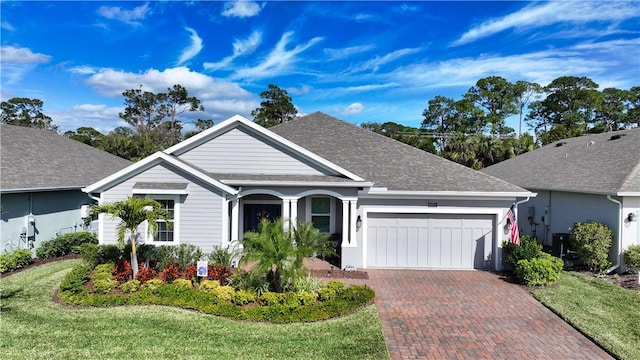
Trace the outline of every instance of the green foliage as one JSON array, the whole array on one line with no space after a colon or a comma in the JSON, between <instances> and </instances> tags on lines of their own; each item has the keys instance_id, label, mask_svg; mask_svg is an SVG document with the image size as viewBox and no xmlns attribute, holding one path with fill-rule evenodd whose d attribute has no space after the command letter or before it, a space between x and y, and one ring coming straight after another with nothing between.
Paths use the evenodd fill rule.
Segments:
<instances>
[{"instance_id":1,"label":"green foliage","mask_svg":"<svg viewBox=\"0 0 640 360\"><path fill-rule=\"evenodd\" d=\"M183 279L177 279L173 281L172 284L174 287L179 288L189 289L193 287L191 280Z\"/></svg>"},{"instance_id":2,"label":"green foliage","mask_svg":"<svg viewBox=\"0 0 640 360\"><path fill-rule=\"evenodd\" d=\"M32 254L30 250L26 249L19 249L12 252L6 252L0 255L0 273L3 273L15 270L20 269L28 265L32 262Z\"/></svg>"},{"instance_id":3,"label":"green foliage","mask_svg":"<svg viewBox=\"0 0 640 360\"><path fill-rule=\"evenodd\" d=\"M0 104L1 113L0 114L0 123L4 123L17 126L29 127L53 131L56 132L59 126L52 125L52 118L42 113L43 102L41 100L34 98L12 98L7 101L2 101Z\"/></svg>"},{"instance_id":4,"label":"green foliage","mask_svg":"<svg viewBox=\"0 0 640 360\"><path fill-rule=\"evenodd\" d=\"M84 284L90 279L89 275L91 270L92 269L85 264L81 264L76 266L65 276L61 282L60 286L61 298L63 294L74 295L79 295L88 293L84 287Z\"/></svg>"},{"instance_id":5,"label":"green foliage","mask_svg":"<svg viewBox=\"0 0 640 360\"><path fill-rule=\"evenodd\" d=\"M519 261L515 271L516 277L523 283L528 286L550 285L558 281L564 264L562 259L543 253L541 256L533 258L529 260L525 259Z\"/></svg>"},{"instance_id":6,"label":"green foliage","mask_svg":"<svg viewBox=\"0 0 640 360\"><path fill-rule=\"evenodd\" d=\"M522 260L530 260L541 255L543 246L534 239L526 235L520 236L520 245L505 241L502 243L502 247L504 263L514 269L516 268L519 261Z\"/></svg>"},{"instance_id":7,"label":"green foliage","mask_svg":"<svg viewBox=\"0 0 640 360\"><path fill-rule=\"evenodd\" d=\"M297 294L299 302L303 305L307 306L315 304L317 301L318 297L316 292L300 292Z\"/></svg>"},{"instance_id":8,"label":"green foliage","mask_svg":"<svg viewBox=\"0 0 640 360\"><path fill-rule=\"evenodd\" d=\"M250 303L255 302L258 296L255 292L248 290L239 290L234 293L231 300L233 304L240 305L244 305Z\"/></svg>"},{"instance_id":9,"label":"green foliage","mask_svg":"<svg viewBox=\"0 0 640 360\"><path fill-rule=\"evenodd\" d=\"M259 295L269 291L269 282L260 273L256 272L245 272L239 271L229 276L229 285L233 287L238 290L248 290L256 292Z\"/></svg>"},{"instance_id":10,"label":"green foliage","mask_svg":"<svg viewBox=\"0 0 640 360\"><path fill-rule=\"evenodd\" d=\"M265 292L258 298L258 302L264 305L270 306L278 304L281 304L283 300L282 293L269 292Z\"/></svg>"},{"instance_id":11,"label":"green foliage","mask_svg":"<svg viewBox=\"0 0 640 360\"><path fill-rule=\"evenodd\" d=\"M111 276L112 274L112 272L115 266L115 264L111 263L104 263L106 264L101 264L95 267L94 272L95 273L103 273L107 274Z\"/></svg>"},{"instance_id":12,"label":"green foliage","mask_svg":"<svg viewBox=\"0 0 640 360\"><path fill-rule=\"evenodd\" d=\"M119 282L113 279L94 279L93 286L93 291L96 293L101 294L105 294L110 292L118 286Z\"/></svg>"},{"instance_id":13,"label":"green foliage","mask_svg":"<svg viewBox=\"0 0 640 360\"><path fill-rule=\"evenodd\" d=\"M329 301L334 299L334 298L337 294L335 289L331 287L326 286L321 288L318 291L318 298L322 301Z\"/></svg>"},{"instance_id":14,"label":"green foliage","mask_svg":"<svg viewBox=\"0 0 640 360\"><path fill-rule=\"evenodd\" d=\"M200 283L200 284L198 288L200 291L209 292L213 292L214 289L216 289L221 286L219 281L217 280L205 280Z\"/></svg>"},{"instance_id":15,"label":"green foliage","mask_svg":"<svg viewBox=\"0 0 640 360\"><path fill-rule=\"evenodd\" d=\"M177 246L164 245L162 246L157 246L150 250L148 255L151 261L157 262L157 269L160 271L164 270L171 262L179 269L186 269L189 265L194 263L203 258L203 253L199 247L191 244L181 244Z\"/></svg>"},{"instance_id":16,"label":"green foliage","mask_svg":"<svg viewBox=\"0 0 640 360\"><path fill-rule=\"evenodd\" d=\"M323 286L323 282L319 279L309 275L304 276L299 276L294 279L293 284L292 291L300 293L304 293L304 292L317 294L318 290Z\"/></svg>"},{"instance_id":17,"label":"green foliage","mask_svg":"<svg viewBox=\"0 0 640 360\"><path fill-rule=\"evenodd\" d=\"M98 251L97 264L116 263L123 258L124 254L123 250L116 245L99 245Z\"/></svg>"},{"instance_id":18,"label":"green foliage","mask_svg":"<svg viewBox=\"0 0 640 360\"><path fill-rule=\"evenodd\" d=\"M625 250L623 254L624 261L626 266L636 271L640 271L640 245L632 245Z\"/></svg>"},{"instance_id":19,"label":"green foliage","mask_svg":"<svg viewBox=\"0 0 640 360\"><path fill-rule=\"evenodd\" d=\"M613 239L613 231L605 225L595 221L586 221L588 222L576 223L573 228L569 240L570 244L577 252L579 256L590 268L593 273L603 273L610 264L608 257L609 252Z\"/></svg>"},{"instance_id":20,"label":"green foliage","mask_svg":"<svg viewBox=\"0 0 640 360\"><path fill-rule=\"evenodd\" d=\"M125 293L130 293L135 292L139 290L141 286L141 282L138 280L131 280L127 282L121 285L120 284L120 289Z\"/></svg>"},{"instance_id":21,"label":"green foliage","mask_svg":"<svg viewBox=\"0 0 640 360\"><path fill-rule=\"evenodd\" d=\"M267 90L260 93L260 98L263 99L259 108L254 109L251 114L254 118L254 122L266 128L287 122L296 118L297 110L293 104L291 99L286 90L280 88L274 84L269 84Z\"/></svg>"},{"instance_id":22,"label":"green foliage","mask_svg":"<svg viewBox=\"0 0 640 360\"><path fill-rule=\"evenodd\" d=\"M99 258L98 253L99 249L99 245L91 243L85 243L78 247L80 251L81 257L90 267L94 267L99 264Z\"/></svg>"},{"instance_id":23,"label":"green foliage","mask_svg":"<svg viewBox=\"0 0 640 360\"><path fill-rule=\"evenodd\" d=\"M208 257L210 261L214 262L216 265L226 267L231 267L234 253L227 248L220 246L215 246L213 251Z\"/></svg>"},{"instance_id":24,"label":"green foliage","mask_svg":"<svg viewBox=\"0 0 640 360\"><path fill-rule=\"evenodd\" d=\"M75 233L71 233L59 235L52 239L44 242L36 250L36 254L38 258L45 259L63 256L75 253L80 253L80 249L79 246L86 243L97 244L98 242L96 235L89 232L77 232Z\"/></svg>"},{"instance_id":25,"label":"green foliage","mask_svg":"<svg viewBox=\"0 0 640 360\"><path fill-rule=\"evenodd\" d=\"M157 279L152 279L145 282L141 285L141 288L144 289L154 290L165 284L165 282L163 280L159 279L155 278Z\"/></svg>"}]
</instances>

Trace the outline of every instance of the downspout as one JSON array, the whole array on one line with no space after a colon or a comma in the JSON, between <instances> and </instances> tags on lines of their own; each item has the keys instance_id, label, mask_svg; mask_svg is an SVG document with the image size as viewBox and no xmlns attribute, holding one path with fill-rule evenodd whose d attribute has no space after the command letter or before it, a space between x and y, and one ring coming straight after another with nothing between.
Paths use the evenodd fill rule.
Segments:
<instances>
[{"instance_id":1,"label":"downspout","mask_svg":"<svg viewBox=\"0 0 640 360\"><path fill-rule=\"evenodd\" d=\"M99 203L100 202L100 198L98 197L93 196L91 193L87 193L87 196L93 200Z\"/></svg>"},{"instance_id":2,"label":"downspout","mask_svg":"<svg viewBox=\"0 0 640 360\"><path fill-rule=\"evenodd\" d=\"M623 211L621 202L612 198L611 199L611 195L607 195L607 199L617 204L619 208L619 212L618 217L619 221L618 225L619 227L617 236L618 252L617 257L616 255L617 260L617 264L614 265L604 272L608 274L617 269L621 266L621 254L622 246L621 242L622 238L623 220L623 216L622 213Z\"/></svg>"}]
</instances>

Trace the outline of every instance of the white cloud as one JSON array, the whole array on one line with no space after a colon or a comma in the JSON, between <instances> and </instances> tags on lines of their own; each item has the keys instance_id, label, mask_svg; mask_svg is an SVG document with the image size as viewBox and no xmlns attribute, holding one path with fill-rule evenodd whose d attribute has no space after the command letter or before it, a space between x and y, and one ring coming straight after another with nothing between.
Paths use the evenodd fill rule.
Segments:
<instances>
[{"instance_id":1,"label":"white cloud","mask_svg":"<svg viewBox=\"0 0 640 360\"><path fill-rule=\"evenodd\" d=\"M419 48L406 48L404 49L400 49L384 55L385 56L377 56L361 64L350 70L352 72L366 71L370 70L376 72L379 70L380 66L387 64L407 55L409 55L423 50Z\"/></svg>"},{"instance_id":2,"label":"white cloud","mask_svg":"<svg viewBox=\"0 0 640 360\"><path fill-rule=\"evenodd\" d=\"M71 72L76 74L85 75L89 75L94 74L98 71L96 69L90 66L84 65L80 66L76 66L68 70Z\"/></svg>"},{"instance_id":3,"label":"white cloud","mask_svg":"<svg viewBox=\"0 0 640 360\"><path fill-rule=\"evenodd\" d=\"M149 5L145 3L146 4L136 7L131 10L124 10L118 6L107 7L109 6L101 6L97 11L98 14L106 18L111 20L115 20L132 25L141 25L137 20L144 20L151 11Z\"/></svg>"},{"instance_id":4,"label":"white cloud","mask_svg":"<svg viewBox=\"0 0 640 360\"><path fill-rule=\"evenodd\" d=\"M352 115L361 113L364 109L364 107L361 103L357 102L355 102L347 107L345 110L346 110L346 114Z\"/></svg>"},{"instance_id":5,"label":"white cloud","mask_svg":"<svg viewBox=\"0 0 640 360\"><path fill-rule=\"evenodd\" d=\"M330 57L330 60L337 60L347 58L357 54L365 52L370 50L375 47L372 45L361 45L359 46L355 46L338 49L326 48L322 50Z\"/></svg>"},{"instance_id":6,"label":"white cloud","mask_svg":"<svg viewBox=\"0 0 640 360\"><path fill-rule=\"evenodd\" d=\"M119 126L128 126L125 122L119 118L118 114L124 110L122 107L109 107L104 104L81 104L73 106L69 109L59 109L47 111L47 115L51 116L54 120L54 124L59 126L61 131L74 130L80 127L91 127L105 134Z\"/></svg>"},{"instance_id":7,"label":"white cloud","mask_svg":"<svg viewBox=\"0 0 640 360\"><path fill-rule=\"evenodd\" d=\"M260 64L254 67L238 69L232 78L237 79L260 79L277 76L290 71L298 61L297 55L303 52L323 39L320 37L316 37L310 40L305 44L298 45L289 50L285 49L290 42L294 32L285 32L274 48Z\"/></svg>"},{"instance_id":8,"label":"white cloud","mask_svg":"<svg viewBox=\"0 0 640 360\"><path fill-rule=\"evenodd\" d=\"M292 95L305 95L311 92L311 87L310 87L306 85L301 86L303 87L297 88L291 87L286 89L287 92Z\"/></svg>"},{"instance_id":9,"label":"white cloud","mask_svg":"<svg viewBox=\"0 0 640 360\"><path fill-rule=\"evenodd\" d=\"M238 57L243 55L247 55L253 53L262 42L262 32L258 31L254 31L247 38L241 39L234 39L233 44L233 54L224 58L224 59L219 62L214 63L212 62L205 62L203 66L205 70L213 71L214 70L223 69L230 66L234 60Z\"/></svg>"},{"instance_id":10,"label":"white cloud","mask_svg":"<svg viewBox=\"0 0 640 360\"><path fill-rule=\"evenodd\" d=\"M231 2L225 2L224 9L222 15L226 17L251 17L256 15L262 10L261 6L252 1L238 0Z\"/></svg>"},{"instance_id":11,"label":"white cloud","mask_svg":"<svg viewBox=\"0 0 640 360\"><path fill-rule=\"evenodd\" d=\"M596 21L610 21L614 22L636 17L640 8L637 2L627 1L584 1L580 2L574 1L557 1L555 2L546 2L529 5L518 11L503 17L486 21L464 33L459 39L453 42L453 46L462 45L513 28L519 29L540 27L558 23L576 23L581 24Z\"/></svg>"},{"instance_id":12,"label":"white cloud","mask_svg":"<svg viewBox=\"0 0 640 360\"><path fill-rule=\"evenodd\" d=\"M191 28L185 27L185 31L186 30L191 33L190 40L191 38L191 44L185 48L180 56L178 61L178 65L184 64L187 61L191 59L197 55L201 51L203 47L203 43L202 39L198 36L197 32Z\"/></svg>"},{"instance_id":13,"label":"white cloud","mask_svg":"<svg viewBox=\"0 0 640 360\"><path fill-rule=\"evenodd\" d=\"M0 24L0 27L5 30L10 31L15 31L15 28L10 23L6 21L2 21Z\"/></svg>"},{"instance_id":14,"label":"white cloud","mask_svg":"<svg viewBox=\"0 0 640 360\"><path fill-rule=\"evenodd\" d=\"M8 64L27 64L48 63L52 56L40 53L34 53L28 48L9 46L2 46L0 49L0 58L2 59L3 65Z\"/></svg>"}]
</instances>

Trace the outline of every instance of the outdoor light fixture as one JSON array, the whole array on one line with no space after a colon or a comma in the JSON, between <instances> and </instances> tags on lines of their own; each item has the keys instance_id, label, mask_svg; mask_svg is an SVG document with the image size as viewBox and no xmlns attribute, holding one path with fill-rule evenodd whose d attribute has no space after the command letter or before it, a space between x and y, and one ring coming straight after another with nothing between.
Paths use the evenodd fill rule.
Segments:
<instances>
[{"instance_id":1,"label":"outdoor light fixture","mask_svg":"<svg viewBox=\"0 0 640 360\"><path fill-rule=\"evenodd\" d=\"M636 214L632 212L628 214L627 219L629 222L633 222L636 221L637 216L636 215Z\"/></svg>"},{"instance_id":2,"label":"outdoor light fixture","mask_svg":"<svg viewBox=\"0 0 640 360\"><path fill-rule=\"evenodd\" d=\"M32 214L31 213L28 217L28 222L32 224L35 223L35 216Z\"/></svg>"},{"instance_id":3,"label":"outdoor light fixture","mask_svg":"<svg viewBox=\"0 0 640 360\"><path fill-rule=\"evenodd\" d=\"M362 225L362 220L360 215L358 215L356 222L356 228L359 230Z\"/></svg>"}]
</instances>

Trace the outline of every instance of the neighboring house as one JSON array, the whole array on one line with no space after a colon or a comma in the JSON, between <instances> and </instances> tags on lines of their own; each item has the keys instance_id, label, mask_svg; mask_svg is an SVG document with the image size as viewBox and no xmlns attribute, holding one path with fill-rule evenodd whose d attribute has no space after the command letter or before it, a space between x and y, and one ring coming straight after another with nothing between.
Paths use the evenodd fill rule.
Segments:
<instances>
[{"instance_id":1,"label":"neighboring house","mask_svg":"<svg viewBox=\"0 0 640 360\"><path fill-rule=\"evenodd\" d=\"M25 248L27 238L36 248L42 242L51 239L57 234L87 229L90 219L81 217L81 207L94 202L80 189L102 178L131 164L128 160L123 159L50 131L2 124L0 128L0 184L1 224L0 252L11 249L6 243L10 242Z\"/></svg>"},{"instance_id":2,"label":"neighboring house","mask_svg":"<svg viewBox=\"0 0 640 360\"><path fill-rule=\"evenodd\" d=\"M640 244L640 223L637 219L640 215L640 127L630 130L610 132L560 140L535 150L486 168L484 172L538 193L537 197L519 205L519 228L524 234L536 236L541 243L553 245L554 236L566 238L575 223L590 220L601 222L612 229L616 237L612 248L610 260L616 265L620 263L620 256L623 250L632 244Z\"/></svg>"},{"instance_id":3,"label":"neighboring house","mask_svg":"<svg viewBox=\"0 0 640 360\"><path fill-rule=\"evenodd\" d=\"M343 267L427 268L446 269L500 268L500 242L508 236L504 229L505 213L516 200L536 195L519 187L318 112L269 129L264 128L240 116L235 116L175 146L146 158L84 189L102 202L118 201L132 195L145 196L159 200L174 215L174 225L170 228L160 224L161 232L145 241L152 244L192 243L210 252L215 246L228 246L242 237L245 231L255 229L261 218L311 221L316 227L341 239L341 262ZM113 243L116 237L115 224L106 213L99 217L99 238L101 243ZM143 225L138 236L145 237Z\"/></svg>"}]
</instances>

